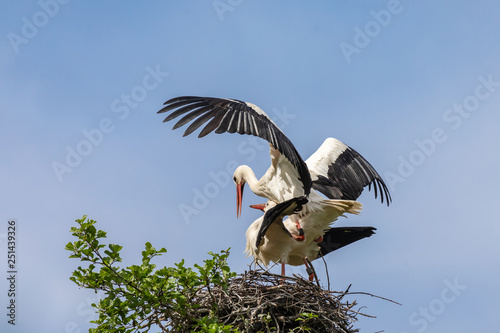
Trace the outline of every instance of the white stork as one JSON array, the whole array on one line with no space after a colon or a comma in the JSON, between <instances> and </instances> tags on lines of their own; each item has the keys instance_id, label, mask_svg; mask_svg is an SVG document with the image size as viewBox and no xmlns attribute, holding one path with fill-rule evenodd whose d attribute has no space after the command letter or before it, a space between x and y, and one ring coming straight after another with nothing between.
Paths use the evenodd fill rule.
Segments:
<instances>
[{"instance_id":1,"label":"white stork","mask_svg":"<svg viewBox=\"0 0 500 333\"><path fill-rule=\"evenodd\" d=\"M310 159L310 163L306 164L292 143L269 117L256 105L238 100L207 97L184 96L171 99L164 103L164 107L158 113L172 112L164 119L165 123L183 114L184 116L173 126L173 130L193 121L183 135L188 135L209 121L199 134L200 138L214 131L219 134L226 132L253 135L267 140L270 144L271 166L259 181L249 166L239 166L235 171L233 178L237 186L237 216L241 215L242 200L244 186L247 182L254 193L276 203L280 203L293 199L305 198L314 201L317 205L305 203L298 208L304 208L300 215L322 207L323 198L315 191L318 190L330 199L356 200L365 186L374 186L376 198L378 186L381 199L389 204L390 195L384 182L372 166L359 154L351 148L334 139L328 139Z\"/></svg>"},{"instance_id":2,"label":"white stork","mask_svg":"<svg viewBox=\"0 0 500 333\"><path fill-rule=\"evenodd\" d=\"M374 234L375 227L352 227L330 228L320 237L316 239L310 238L305 241L298 241L293 237L299 234L296 224L293 220L293 209L295 208L293 199L277 205L271 201L261 205L251 205L252 208L263 210L266 214L250 225L246 233L247 242L245 251L248 256L253 256L255 260L261 262L267 267L270 261L280 262L282 266L281 274L285 276L285 264L296 266L305 264L311 281L314 277L305 259L314 260L331 252L351 243ZM357 201L343 200L330 200L332 205L336 205L335 213L340 217L344 213L358 214L361 205ZM309 232L308 227L312 225L305 220L302 224L306 236ZM283 221L285 214L290 216Z\"/></svg>"},{"instance_id":3,"label":"white stork","mask_svg":"<svg viewBox=\"0 0 500 333\"><path fill-rule=\"evenodd\" d=\"M206 97L198 97L186 96L171 99L164 103L164 107L157 113L164 113L172 111L163 121L169 121L179 116L184 115L172 128L175 129L193 121L185 131L184 136L188 135L204 124L209 121L199 134L200 138L213 131L218 134L226 132L253 135L268 141L270 145L272 162L269 169L259 182L254 173L248 166L240 166L236 170L233 178L238 181L237 216L241 211L241 201L244 183L248 181L255 194L276 202L282 202L290 199L309 195L312 185L311 176L305 163L292 143L271 119L256 105L237 100Z\"/></svg>"}]
</instances>

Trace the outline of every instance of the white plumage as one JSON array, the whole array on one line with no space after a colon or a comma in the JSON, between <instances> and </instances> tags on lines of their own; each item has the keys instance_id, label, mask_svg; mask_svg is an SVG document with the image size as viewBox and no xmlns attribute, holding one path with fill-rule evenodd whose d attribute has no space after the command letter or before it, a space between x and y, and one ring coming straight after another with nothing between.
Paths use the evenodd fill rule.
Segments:
<instances>
[{"instance_id":1,"label":"white plumage","mask_svg":"<svg viewBox=\"0 0 500 333\"><path fill-rule=\"evenodd\" d=\"M356 200L362 192L365 186L374 187L375 197L380 193L381 201L391 202L390 194L382 179L372 166L359 153L336 139L328 138L312 156L305 162L297 151L292 143L263 110L254 104L232 99L186 96L170 99L158 113L171 112L163 121L169 121L183 114L183 117L173 126L174 130L192 121L183 135L187 136L207 122L198 137L202 137L213 131L218 134L227 132L258 136L270 143L271 166L259 180L250 167L243 165L236 169L233 178L237 188L237 217L241 212L244 186L247 182L254 193L269 200L268 210L264 216L253 223L247 231L247 252L266 264L270 261L278 261L284 254L283 261L292 264L301 265L300 258L313 254L317 249L315 242L336 219L346 212L356 214L362 207ZM295 211L285 213L280 209L289 202ZM290 215L283 223L282 219L285 215ZM263 238L263 244L255 243ZM320 193L328 198L321 197Z\"/></svg>"},{"instance_id":2,"label":"white plumage","mask_svg":"<svg viewBox=\"0 0 500 333\"><path fill-rule=\"evenodd\" d=\"M289 215L284 221L282 215L272 221L260 243L256 244L258 237L260 231L266 215L262 216L251 224L247 230L246 235L246 254L267 266L270 261L278 262L295 266L304 264L305 256L313 260L318 257L319 249L318 243L325 230L340 216L342 216L346 213L357 214L361 208L361 204L355 201L347 200L324 200L321 206L313 205L308 214L300 216L296 214ZM302 242L291 236L298 236L299 232L296 222L298 221L303 229L306 236ZM263 209L265 213L276 206L276 202L268 201ZM254 205L255 208L261 205Z\"/></svg>"}]
</instances>

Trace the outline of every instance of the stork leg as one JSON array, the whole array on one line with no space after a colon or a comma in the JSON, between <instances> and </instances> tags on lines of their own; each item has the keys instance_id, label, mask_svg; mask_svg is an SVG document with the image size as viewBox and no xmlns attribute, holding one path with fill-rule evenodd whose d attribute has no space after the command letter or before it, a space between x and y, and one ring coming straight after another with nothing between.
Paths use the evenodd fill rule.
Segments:
<instances>
[{"instance_id":1,"label":"stork leg","mask_svg":"<svg viewBox=\"0 0 500 333\"><path fill-rule=\"evenodd\" d=\"M309 275L309 281L313 281L314 277L314 273L312 269L309 265L305 257L303 260L306 267L306 271Z\"/></svg>"},{"instance_id":2,"label":"stork leg","mask_svg":"<svg viewBox=\"0 0 500 333\"><path fill-rule=\"evenodd\" d=\"M304 241L305 239L305 237L303 229L300 224L298 220L296 221L295 222L299 235L298 236L294 235L293 236L294 239L298 241Z\"/></svg>"},{"instance_id":3,"label":"stork leg","mask_svg":"<svg viewBox=\"0 0 500 333\"><path fill-rule=\"evenodd\" d=\"M305 258L303 260L306 267L306 271L309 275L309 281L311 281L312 282L315 278L319 286L319 283L318 278L314 269L310 261L307 257L303 257Z\"/></svg>"},{"instance_id":4,"label":"stork leg","mask_svg":"<svg viewBox=\"0 0 500 333\"><path fill-rule=\"evenodd\" d=\"M283 261L281 264L281 278L278 280L280 280L280 284L285 284L285 264Z\"/></svg>"},{"instance_id":5,"label":"stork leg","mask_svg":"<svg viewBox=\"0 0 500 333\"><path fill-rule=\"evenodd\" d=\"M318 243L323 241L323 236L320 236L314 240L317 244Z\"/></svg>"}]
</instances>

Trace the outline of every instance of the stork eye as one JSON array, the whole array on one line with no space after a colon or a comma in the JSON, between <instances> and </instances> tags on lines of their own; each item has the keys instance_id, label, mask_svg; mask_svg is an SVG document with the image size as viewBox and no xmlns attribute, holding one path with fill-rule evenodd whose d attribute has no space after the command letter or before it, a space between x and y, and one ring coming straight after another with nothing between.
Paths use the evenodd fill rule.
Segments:
<instances>
[{"instance_id":1,"label":"stork eye","mask_svg":"<svg viewBox=\"0 0 500 333\"><path fill-rule=\"evenodd\" d=\"M233 177L233 180L236 184L236 177Z\"/></svg>"}]
</instances>

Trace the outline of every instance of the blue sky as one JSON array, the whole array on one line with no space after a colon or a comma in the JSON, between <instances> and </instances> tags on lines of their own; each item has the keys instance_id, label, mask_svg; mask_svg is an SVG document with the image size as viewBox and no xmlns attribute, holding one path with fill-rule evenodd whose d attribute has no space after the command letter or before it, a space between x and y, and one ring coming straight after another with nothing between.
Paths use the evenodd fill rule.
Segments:
<instances>
[{"instance_id":1,"label":"blue sky","mask_svg":"<svg viewBox=\"0 0 500 333\"><path fill-rule=\"evenodd\" d=\"M493 331L500 323L497 310L500 243L496 240L500 230L495 214L498 194L500 79L499 4L488 1L371 1L366 3L331 1L172 1L84 3L76 1L46 0L3 3L0 13L0 157L0 266L5 277L7 220L17 220L18 256L17 327L6 324L7 279L0 279L1 332L87 332L95 294L79 289L67 278L80 263L69 258L63 246L72 239L68 229L85 213L109 233L109 241L124 246L125 265L137 262L146 241L169 250L157 263L168 266L185 258L188 264L202 261L208 252L232 247L231 268L241 273L251 261L243 256L245 228L260 215L246 206L263 201L247 191L244 200L243 218L236 220L235 187L227 179L237 164L247 164L262 174L269 164L268 149L241 136L227 134L185 138L155 113L166 99L182 95L229 97L256 103L275 119L305 159L328 137L336 137L357 150L373 164L389 185L394 202L389 208L373 199L373 193L365 192L359 199L364 205L363 215L341 220L338 225L369 225L377 227L377 235L327 256L333 288L368 292L399 301L403 307L364 296L351 296L377 319L363 318L355 325L363 332L454 332ZM195 214L182 215L187 206ZM288 271L304 274L300 267ZM325 272L320 262L315 269Z\"/></svg>"}]
</instances>

